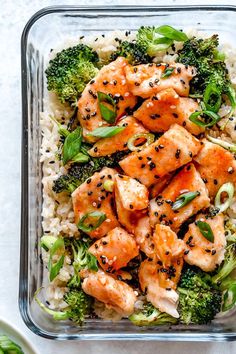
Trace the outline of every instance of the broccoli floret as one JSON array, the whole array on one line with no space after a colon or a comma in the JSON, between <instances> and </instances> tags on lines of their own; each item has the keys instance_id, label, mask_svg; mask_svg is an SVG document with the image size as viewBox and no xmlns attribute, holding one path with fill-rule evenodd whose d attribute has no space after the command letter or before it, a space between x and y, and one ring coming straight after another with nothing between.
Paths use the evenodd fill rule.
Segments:
<instances>
[{"instance_id":1,"label":"broccoli floret","mask_svg":"<svg viewBox=\"0 0 236 354\"><path fill-rule=\"evenodd\" d=\"M75 102L84 89L86 85L98 72L96 65L98 61L98 55L89 47L83 44L79 44L76 46L65 49L58 53L56 55L54 59L50 60L49 65L45 72L47 79L47 86L49 91L54 91L62 103L66 102L73 103Z\"/></svg>"},{"instance_id":2,"label":"broccoli floret","mask_svg":"<svg viewBox=\"0 0 236 354\"><path fill-rule=\"evenodd\" d=\"M69 175L63 175L61 176L53 182L53 186L52 188L55 193L68 192L71 194L79 185L79 180L78 180L74 177L72 175L68 174Z\"/></svg>"},{"instance_id":3,"label":"broccoli floret","mask_svg":"<svg viewBox=\"0 0 236 354\"><path fill-rule=\"evenodd\" d=\"M151 303L145 303L143 309L136 312L132 314L129 318L129 319L134 325L139 326L153 326L157 325L174 324L177 322L177 319L171 316L166 313L161 312L154 307Z\"/></svg>"},{"instance_id":4,"label":"broccoli floret","mask_svg":"<svg viewBox=\"0 0 236 354\"><path fill-rule=\"evenodd\" d=\"M92 254L88 252L88 249L91 243L91 240L87 239L85 242L82 238L77 240L73 240L71 244L72 249L73 253L73 266L75 270L76 274L78 274L80 270L85 268L90 270L97 271L98 269L96 257L92 255Z\"/></svg>"},{"instance_id":5,"label":"broccoli floret","mask_svg":"<svg viewBox=\"0 0 236 354\"><path fill-rule=\"evenodd\" d=\"M179 298L179 306L180 320L182 323L189 324L191 323L196 324L206 324L213 320L215 316L220 310L221 306L222 296L221 292L215 284L213 284L211 277L207 274L203 272L199 269L191 268L187 268L182 274L178 288Z\"/></svg>"},{"instance_id":6,"label":"broccoli floret","mask_svg":"<svg viewBox=\"0 0 236 354\"><path fill-rule=\"evenodd\" d=\"M50 309L41 302L37 297L37 291L34 297L39 306L46 312L52 316L56 320L65 320L69 319L81 326L85 320L85 316L90 314L93 301L91 297L87 295L81 290L71 290L64 295L64 300L69 306L63 311L57 311Z\"/></svg>"},{"instance_id":7,"label":"broccoli floret","mask_svg":"<svg viewBox=\"0 0 236 354\"><path fill-rule=\"evenodd\" d=\"M222 264L219 268L216 274L212 278L214 283L217 284L219 283L229 275L236 267L236 244L234 243L226 247L225 259L224 260Z\"/></svg>"},{"instance_id":8,"label":"broccoli floret","mask_svg":"<svg viewBox=\"0 0 236 354\"><path fill-rule=\"evenodd\" d=\"M212 37L205 39L198 39L194 37L184 42L183 48L178 52L179 56L178 55L177 61L185 65L189 65L194 66L197 70L197 74L190 82L191 93L198 94L202 95L206 87L210 83L215 83L217 87L221 93L227 93L229 88L230 83L225 63L222 61L216 60L218 49L217 49L219 42L218 35L213 35Z\"/></svg>"},{"instance_id":9,"label":"broccoli floret","mask_svg":"<svg viewBox=\"0 0 236 354\"><path fill-rule=\"evenodd\" d=\"M172 45L173 41L172 39L167 38L158 36L157 32L155 27L147 26L146 27L142 26L141 26L137 34L137 43L146 53L152 57L156 55L158 51L162 50L166 50L168 47Z\"/></svg>"},{"instance_id":10,"label":"broccoli floret","mask_svg":"<svg viewBox=\"0 0 236 354\"><path fill-rule=\"evenodd\" d=\"M145 64L151 62L151 57L147 54L146 49L142 46L135 42L122 41L124 42L121 42L117 49L113 54L112 52L111 59L112 61L116 59L120 56L123 57L127 58L130 64L135 65L141 64Z\"/></svg>"}]
</instances>

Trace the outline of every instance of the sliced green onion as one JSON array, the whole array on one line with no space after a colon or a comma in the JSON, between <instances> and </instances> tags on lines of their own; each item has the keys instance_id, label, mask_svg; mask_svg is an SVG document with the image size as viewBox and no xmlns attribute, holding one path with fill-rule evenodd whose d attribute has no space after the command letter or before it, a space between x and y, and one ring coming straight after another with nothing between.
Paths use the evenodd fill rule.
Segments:
<instances>
[{"instance_id":1,"label":"sliced green onion","mask_svg":"<svg viewBox=\"0 0 236 354\"><path fill-rule=\"evenodd\" d=\"M155 56L157 53L157 52L166 50L167 49L173 44L173 40L165 37L159 37L161 38L156 38L154 41L154 43L151 43L147 49L147 54L151 56Z\"/></svg>"},{"instance_id":2,"label":"sliced green onion","mask_svg":"<svg viewBox=\"0 0 236 354\"><path fill-rule=\"evenodd\" d=\"M77 225L78 229L79 229L84 232L90 232L98 228L106 219L106 214L103 213L98 211L94 211L94 212L87 213L82 217ZM85 221L91 218L95 219L95 223L93 224L85 224Z\"/></svg>"},{"instance_id":3,"label":"sliced green onion","mask_svg":"<svg viewBox=\"0 0 236 354\"><path fill-rule=\"evenodd\" d=\"M43 288L39 288L35 293L34 295L34 299L43 311L47 313L52 316L54 320L64 320L68 319L68 312L64 311L66 312L56 311L51 309L46 306L39 300L37 296L38 294L42 289Z\"/></svg>"},{"instance_id":4,"label":"sliced green onion","mask_svg":"<svg viewBox=\"0 0 236 354\"><path fill-rule=\"evenodd\" d=\"M208 135L207 134L207 139L213 143L214 143L222 147L231 152L236 153L236 144L231 143L224 141L220 139L214 138Z\"/></svg>"},{"instance_id":5,"label":"sliced green onion","mask_svg":"<svg viewBox=\"0 0 236 354\"><path fill-rule=\"evenodd\" d=\"M226 94L228 97L231 105L231 109L229 114L229 118L233 114L236 108L236 94L234 88L231 86L229 86L227 91Z\"/></svg>"},{"instance_id":6,"label":"sliced green onion","mask_svg":"<svg viewBox=\"0 0 236 354\"><path fill-rule=\"evenodd\" d=\"M219 188L219 189L216 195L215 200L215 207L219 209L219 212L223 212L229 208L232 203L233 198L234 194L234 187L233 183L229 182L224 184ZM227 193L228 197L226 201L223 204L221 201L221 194L223 193Z\"/></svg>"},{"instance_id":7,"label":"sliced green onion","mask_svg":"<svg viewBox=\"0 0 236 354\"><path fill-rule=\"evenodd\" d=\"M129 139L127 143L127 146L130 151L138 151L146 147L154 142L155 138L154 134L148 133L139 133L134 135L130 138ZM144 144L143 145L135 146L135 142L140 139L144 139L146 140Z\"/></svg>"},{"instance_id":8,"label":"sliced green onion","mask_svg":"<svg viewBox=\"0 0 236 354\"><path fill-rule=\"evenodd\" d=\"M234 306L236 302L236 283L231 284L233 285L228 286L230 287L225 291L223 298L222 311L224 312L229 310L234 307Z\"/></svg>"},{"instance_id":9,"label":"sliced green onion","mask_svg":"<svg viewBox=\"0 0 236 354\"><path fill-rule=\"evenodd\" d=\"M66 138L63 147L63 163L64 165L74 158L80 151L82 140L82 131L81 127L77 127L75 130L70 133L69 134Z\"/></svg>"},{"instance_id":10,"label":"sliced green onion","mask_svg":"<svg viewBox=\"0 0 236 354\"><path fill-rule=\"evenodd\" d=\"M114 182L111 180L106 180L103 184L104 189L109 192L112 192L114 187Z\"/></svg>"},{"instance_id":11,"label":"sliced green onion","mask_svg":"<svg viewBox=\"0 0 236 354\"><path fill-rule=\"evenodd\" d=\"M199 220L195 222L195 223L199 229L202 235L209 241L213 243L214 241L214 235L212 230L209 224L205 222Z\"/></svg>"},{"instance_id":12,"label":"sliced green onion","mask_svg":"<svg viewBox=\"0 0 236 354\"><path fill-rule=\"evenodd\" d=\"M27 352L23 352L23 351L19 345L11 340L7 335L1 334L0 335L0 354L23 354Z\"/></svg>"},{"instance_id":13,"label":"sliced green onion","mask_svg":"<svg viewBox=\"0 0 236 354\"><path fill-rule=\"evenodd\" d=\"M56 242L58 238L53 236L45 235L43 237L42 235L40 242L40 246L48 252L52 247L55 242Z\"/></svg>"},{"instance_id":14,"label":"sliced green onion","mask_svg":"<svg viewBox=\"0 0 236 354\"><path fill-rule=\"evenodd\" d=\"M121 132L126 128L122 126L112 126L110 127L101 127L94 130L89 134L87 135L92 136L103 138L106 138L111 137Z\"/></svg>"},{"instance_id":15,"label":"sliced green onion","mask_svg":"<svg viewBox=\"0 0 236 354\"><path fill-rule=\"evenodd\" d=\"M102 92L97 92L98 97L98 101L99 107L101 114L102 118L109 123L114 123L117 115L116 106L116 104L113 98L112 99L109 95ZM110 108L103 104L103 102L107 103L112 107Z\"/></svg>"},{"instance_id":16,"label":"sliced green onion","mask_svg":"<svg viewBox=\"0 0 236 354\"><path fill-rule=\"evenodd\" d=\"M184 193L177 197L175 202L174 202L172 206L172 210L177 210L185 206L191 202L194 199L201 194L200 193L199 191L198 191L194 191L196 192L190 192Z\"/></svg>"},{"instance_id":17,"label":"sliced green onion","mask_svg":"<svg viewBox=\"0 0 236 354\"><path fill-rule=\"evenodd\" d=\"M206 88L204 92L203 99L205 106L208 111L218 112L220 108L222 99L221 98L221 93L219 89L215 83L209 83Z\"/></svg>"},{"instance_id":18,"label":"sliced green onion","mask_svg":"<svg viewBox=\"0 0 236 354\"><path fill-rule=\"evenodd\" d=\"M217 113L211 111L205 110L204 111L200 111L192 113L188 119L197 125L203 127L210 127L217 123L221 118ZM203 114L211 118L210 122L207 122L209 123L203 121L198 118L199 116L203 115Z\"/></svg>"},{"instance_id":19,"label":"sliced green onion","mask_svg":"<svg viewBox=\"0 0 236 354\"><path fill-rule=\"evenodd\" d=\"M161 78L167 78L168 77L173 73L174 69L173 67L166 67L161 76Z\"/></svg>"},{"instance_id":20,"label":"sliced green onion","mask_svg":"<svg viewBox=\"0 0 236 354\"><path fill-rule=\"evenodd\" d=\"M64 252L65 249L64 242L63 238L58 238L54 243L50 249L50 254L48 263L49 277L50 281L53 281L57 275L58 275L60 270L63 266L64 262L64 255L62 255L58 261L54 264L52 259L53 257L57 252L57 251L61 250Z\"/></svg>"},{"instance_id":21,"label":"sliced green onion","mask_svg":"<svg viewBox=\"0 0 236 354\"><path fill-rule=\"evenodd\" d=\"M187 36L184 32L177 30L174 28L168 25L164 25L157 28L156 27L156 32L168 38L176 41L180 41L180 42L188 40L188 38Z\"/></svg>"}]
</instances>

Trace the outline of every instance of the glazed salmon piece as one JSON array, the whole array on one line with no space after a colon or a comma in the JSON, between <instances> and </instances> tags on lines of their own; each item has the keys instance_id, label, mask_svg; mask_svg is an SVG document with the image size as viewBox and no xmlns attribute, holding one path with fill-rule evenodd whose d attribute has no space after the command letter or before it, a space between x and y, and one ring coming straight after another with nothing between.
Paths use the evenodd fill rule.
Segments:
<instances>
[{"instance_id":1,"label":"glazed salmon piece","mask_svg":"<svg viewBox=\"0 0 236 354\"><path fill-rule=\"evenodd\" d=\"M210 201L206 187L194 165L191 163L186 166L175 176L167 187L163 191L160 195L150 201L150 208L149 213L151 226L155 227L156 224L160 224L169 225L173 231L178 231L183 222L184 222L191 216L195 214L200 210L209 207ZM198 192L201 194L186 205L178 210L172 210L172 205L180 195L189 192Z\"/></svg>"},{"instance_id":2,"label":"glazed salmon piece","mask_svg":"<svg viewBox=\"0 0 236 354\"><path fill-rule=\"evenodd\" d=\"M198 155L194 159L197 163L197 168L206 184L211 199L213 199L221 185L228 182L236 183L236 162L233 155L222 147L218 145L212 143L204 139L202 142L203 146Z\"/></svg>"},{"instance_id":3,"label":"glazed salmon piece","mask_svg":"<svg viewBox=\"0 0 236 354\"><path fill-rule=\"evenodd\" d=\"M199 220L205 222L210 226L214 236L214 242L210 242L204 237L200 231L199 227L195 223L189 224L189 229L184 238L185 246L186 250L185 252L184 259L188 264L197 266L206 272L214 271L217 265L220 265L224 259L225 248L226 244L224 225L224 216L220 214L211 218L204 215L199 215L196 220Z\"/></svg>"},{"instance_id":4,"label":"glazed salmon piece","mask_svg":"<svg viewBox=\"0 0 236 354\"><path fill-rule=\"evenodd\" d=\"M134 113L134 117L141 122L145 127L153 132L164 132L168 130L172 124L178 124L185 127L191 134L197 135L204 131L204 129L195 124L188 119L191 114L199 109L198 103L194 100L190 98L181 97L171 88L167 88L144 102Z\"/></svg>"},{"instance_id":5,"label":"glazed salmon piece","mask_svg":"<svg viewBox=\"0 0 236 354\"><path fill-rule=\"evenodd\" d=\"M136 296L133 289L130 286L123 282L115 279L111 276L107 274L102 271L95 272L82 272L80 276L85 277L82 284L82 288L85 293L106 304L108 308L112 308L123 316L125 317L131 315L134 311L134 304L136 300Z\"/></svg>"},{"instance_id":6,"label":"glazed salmon piece","mask_svg":"<svg viewBox=\"0 0 236 354\"><path fill-rule=\"evenodd\" d=\"M126 210L132 211L145 209L148 207L149 201L148 196L148 192L147 188L136 180L130 177L124 175L118 174L115 175L116 195L118 194L122 205Z\"/></svg>"},{"instance_id":7,"label":"glazed salmon piece","mask_svg":"<svg viewBox=\"0 0 236 354\"><path fill-rule=\"evenodd\" d=\"M128 64L128 62L125 58L119 57L113 62L103 67L99 72L95 78L88 83L83 92L82 95L78 101L78 118L83 130L84 138L88 141L94 141L99 140L87 135L92 131L100 126L105 126L110 125L102 118L98 103L97 92L102 92L106 94L110 94L116 101L117 117L119 117L125 113L128 109L135 106L137 99L129 91L125 75L125 68Z\"/></svg>"},{"instance_id":8,"label":"glazed salmon piece","mask_svg":"<svg viewBox=\"0 0 236 354\"><path fill-rule=\"evenodd\" d=\"M159 178L177 169L183 165L191 161L193 156L197 154L201 147L200 142L185 129L177 124L173 124L167 132L166 132L156 141L140 151L141 152L133 152L121 161L119 163L125 174L133 178L137 178L140 182L148 187L157 182Z\"/></svg>"},{"instance_id":9,"label":"glazed salmon piece","mask_svg":"<svg viewBox=\"0 0 236 354\"><path fill-rule=\"evenodd\" d=\"M137 120L133 117L129 116L120 120L116 125L126 127L123 131L109 138L103 138L96 142L93 146L88 152L92 157L106 156L114 153L118 151L123 151L128 150L127 145L128 140L135 134L148 133L148 130L144 128L142 124Z\"/></svg>"},{"instance_id":10,"label":"glazed salmon piece","mask_svg":"<svg viewBox=\"0 0 236 354\"><path fill-rule=\"evenodd\" d=\"M152 232L150 224L149 217L148 216L144 216L138 220L137 224L134 230L134 233L135 239L141 251L145 253L149 258L153 258L154 250L154 245L152 236Z\"/></svg>"},{"instance_id":11,"label":"glazed salmon piece","mask_svg":"<svg viewBox=\"0 0 236 354\"><path fill-rule=\"evenodd\" d=\"M139 271L139 280L142 291L146 292L146 296L147 300L151 302L154 307L158 308L161 312L165 312L176 318L180 317L177 310L179 296L175 290L175 285L170 276L166 272L166 268L164 268L156 262L148 260L146 260L141 263ZM165 272L162 270L165 269Z\"/></svg>"},{"instance_id":12,"label":"glazed salmon piece","mask_svg":"<svg viewBox=\"0 0 236 354\"><path fill-rule=\"evenodd\" d=\"M157 182L149 187L149 192L150 198L154 198L155 197L162 192L165 188L170 182L174 174L175 173L171 173L164 176L157 180Z\"/></svg>"},{"instance_id":13,"label":"glazed salmon piece","mask_svg":"<svg viewBox=\"0 0 236 354\"><path fill-rule=\"evenodd\" d=\"M139 250L135 240L133 236L129 234L123 229L117 226L116 228L108 232L107 236L103 237L97 241L89 248L89 252L93 254L97 259L101 267L107 272L111 272L119 269L126 266L128 262L139 254Z\"/></svg>"},{"instance_id":14,"label":"glazed salmon piece","mask_svg":"<svg viewBox=\"0 0 236 354\"><path fill-rule=\"evenodd\" d=\"M95 173L92 177L88 179L75 190L72 194L72 200L75 217L75 223L78 223L81 218L86 214L91 212L98 211L106 215L106 220L97 228L94 231L88 232L89 236L93 238L100 238L119 225L112 205L113 203L113 193L108 192L103 188L103 183L108 180L114 180L114 178L116 171L112 169L108 168L104 168L99 172ZM91 222L94 223L95 219L94 221L91 217ZM87 224L88 220L84 222Z\"/></svg>"},{"instance_id":15,"label":"glazed salmon piece","mask_svg":"<svg viewBox=\"0 0 236 354\"><path fill-rule=\"evenodd\" d=\"M135 230L137 227L139 220L143 217L147 215L147 209L141 210L137 210L133 211L125 209L121 201L119 193L117 189L117 187L115 184L115 196L116 208L118 219L121 225L125 227L126 230L130 233L134 234Z\"/></svg>"},{"instance_id":16,"label":"glazed salmon piece","mask_svg":"<svg viewBox=\"0 0 236 354\"><path fill-rule=\"evenodd\" d=\"M196 71L194 67L188 66L187 68L182 64L178 63L168 64L159 64L152 63L148 64L143 64L135 66L127 65L125 67L125 72L129 90L133 95L143 97L141 98L146 98L150 97L163 90L168 88L172 88L181 96L187 97L189 94L189 81L196 75ZM164 78L160 77L166 72L166 69L174 69L170 76Z\"/></svg>"}]
</instances>

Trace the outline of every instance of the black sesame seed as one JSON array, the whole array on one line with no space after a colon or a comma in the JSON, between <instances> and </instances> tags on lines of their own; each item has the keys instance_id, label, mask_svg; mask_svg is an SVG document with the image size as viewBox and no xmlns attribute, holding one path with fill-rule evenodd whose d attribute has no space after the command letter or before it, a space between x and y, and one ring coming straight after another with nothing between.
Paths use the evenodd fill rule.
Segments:
<instances>
[{"instance_id":1,"label":"black sesame seed","mask_svg":"<svg viewBox=\"0 0 236 354\"><path fill-rule=\"evenodd\" d=\"M184 251L184 255L187 255L189 252L189 250L185 250L187 251Z\"/></svg>"},{"instance_id":2,"label":"black sesame seed","mask_svg":"<svg viewBox=\"0 0 236 354\"><path fill-rule=\"evenodd\" d=\"M89 184L91 183L91 178L90 178L89 179L88 178L86 182L88 183L86 184Z\"/></svg>"},{"instance_id":3,"label":"black sesame seed","mask_svg":"<svg viewBox=\"0 0 236 354\"><path fill-rule=\"evenodd\" d=\"M178 114L176 113L172 113L172 115L176 118L178 118Z\"/></svg>"},{"instance_id":4,"label":"black sesame seed","mask_svg":"<svg viewBox=\"0 0 236 354\"><path fill-rule=\"evenodd\" d=\"M216 186L218 183L217 179L214 179L213 182Z\"/></svg>"}]
</instances>

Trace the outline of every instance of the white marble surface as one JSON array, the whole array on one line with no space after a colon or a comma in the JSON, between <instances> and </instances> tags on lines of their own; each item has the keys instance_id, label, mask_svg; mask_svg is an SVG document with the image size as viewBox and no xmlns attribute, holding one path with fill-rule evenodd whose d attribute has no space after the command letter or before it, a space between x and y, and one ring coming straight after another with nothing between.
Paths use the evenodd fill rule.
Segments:
<instances>
[{"instance_id":1,"label":"white marble surface","mask_svg":"<svg viewBox=\"0 0 236 354\"><path fill-rule=\"evenodd\" d=\"M236 343L174 343L152 342L121 342L115 341L111 343L106 341L100 342L59 342L47 340L36 336L26 327L20 316L18 306L19 243L20 231L20 156L21 134L21 102L20 79L20 38L24 25L33 13L43 7L58 4L57 0L15 0L0 0L0 100L0 147L0 159L1 163L0 174L0 260L0 315L6 318L18 327L36 346L41 354L70 353L95 354L116 354L120 353L129 354L138 354L157 353L170 354L174 353L193 354L205 353L210 354L236 353ZM118 1L106 0L68 1L64 0L64 4L89 4L94 5L102 3L108 5L116 3L137 4L137 1ZM186 4L186 1L174 1L169 0L169 3L179 3ZM159 0L157 4L166 4L168 1ZM200 3L200 1L192 1L188 3ZM234 0L226 3L236 4ZM208 4L217 2L209 1Z\"/></svg>"}]
</instances>

